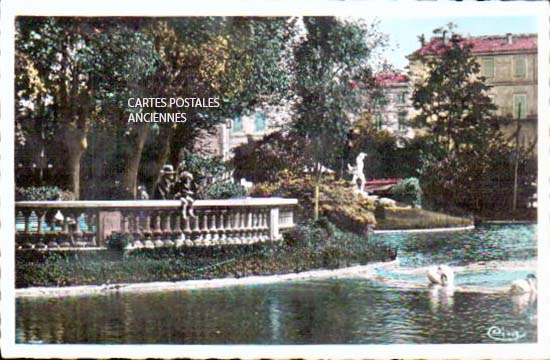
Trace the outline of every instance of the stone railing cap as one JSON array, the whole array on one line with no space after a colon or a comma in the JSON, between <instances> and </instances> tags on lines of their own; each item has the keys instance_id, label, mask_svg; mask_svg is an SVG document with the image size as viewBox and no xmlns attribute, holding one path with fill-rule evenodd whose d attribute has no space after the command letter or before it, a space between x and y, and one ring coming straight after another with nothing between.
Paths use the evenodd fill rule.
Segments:
<instances>
[{"instance_id":1,"label":"stone railing cap","mask_svg":"<svg viewBox=\"0 0 550 360\"><path fill-rule=\"evenodd\" d=\"M15 202L16 208L92 208L113 209L136 208L176 208L181 207L181 200L72 200L70 201L21 201ZM281 206L296 205L299 200L290 198L268 197L266 198L242 198L215 200L196 200L193 204L193 208L210 207L227 207L250 206Z\"/></svg>"}]
</instances>

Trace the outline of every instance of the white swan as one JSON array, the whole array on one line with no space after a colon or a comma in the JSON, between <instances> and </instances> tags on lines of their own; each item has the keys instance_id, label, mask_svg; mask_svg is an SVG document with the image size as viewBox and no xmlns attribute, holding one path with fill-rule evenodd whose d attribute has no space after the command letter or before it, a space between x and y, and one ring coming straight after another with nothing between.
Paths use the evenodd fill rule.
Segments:
<instances>
[{"instance_id":1,"label":"white swan","mask_svg":"<svg viewBox=\"0 0 550 360\"><path fill-rule=\"evenodd\" d=\"M440 265L438 266L432 266L428 268L427 275L430 284L446 286L454 286L454 272L449 266L445 265Z\"/></svg>"},{"instance_id":2,"label":"white swan","mask_svg":"<svg viewBox=\"0 0 550 360\"><path fill-rule=\"evenodd\" d=\"M515 294L536 293L537 289L536 282L536 276L533 274L529 274L526 278L527 279L523 279L515 280L512 284L510 288L510 293Z\"/></svg>"}]
</instances>

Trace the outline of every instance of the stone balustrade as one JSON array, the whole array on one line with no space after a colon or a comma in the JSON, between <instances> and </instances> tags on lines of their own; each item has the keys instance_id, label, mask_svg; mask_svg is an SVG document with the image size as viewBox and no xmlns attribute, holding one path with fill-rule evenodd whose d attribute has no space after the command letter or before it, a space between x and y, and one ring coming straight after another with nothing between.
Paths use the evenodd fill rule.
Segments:
<instances>
[{"instance_id":1,"label":"stone balustrade","mask_svg":"<svg viewBox=\"0 0 550 360\"><path fill-rule=\"evenodd\" d=\"M281 232L294 226L293 208L297 203L297 199L269 198L245 198L222 200L198 200L194 202L192 213L178 200L95 201L26 201L16 202L16 248L21 249L51 249L103 247L107 238L114 233L132 235L132 241L127 248L151 248L169 246L203 246L233 244L247 244L266 241L276 241L282 239Z\"/></svg>"}]
</instances>

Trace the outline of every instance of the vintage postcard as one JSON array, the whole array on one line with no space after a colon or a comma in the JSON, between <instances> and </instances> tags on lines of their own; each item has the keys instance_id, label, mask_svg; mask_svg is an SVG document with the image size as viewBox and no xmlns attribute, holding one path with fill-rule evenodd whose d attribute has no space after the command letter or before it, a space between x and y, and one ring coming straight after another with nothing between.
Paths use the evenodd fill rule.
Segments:
<instances>
[{"instance_id":1,"label":"vintage postcard","mask_svg":"<svg viewBox=\"0 0 550 360\"><path fill-rule=\"evenodd\" d=\"M275 2L209 1L185 3L155 2L43 3L24 1L2 3L2 190L2 323L2 355L6 357L393 358L547 358L550 339L549 315L548 170L549 28L547 3L454 3L333 1Z\"/></svg>"}]
</instances>

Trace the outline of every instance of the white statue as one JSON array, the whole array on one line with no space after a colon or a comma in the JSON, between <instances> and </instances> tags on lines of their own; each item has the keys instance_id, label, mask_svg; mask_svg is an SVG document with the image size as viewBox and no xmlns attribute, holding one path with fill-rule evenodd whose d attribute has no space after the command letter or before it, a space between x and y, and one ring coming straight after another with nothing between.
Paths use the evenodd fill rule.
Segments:
<instances>
[{"instance_id":1,"label":"white statue","mask_svg":"<svg viewBox=\"0 0 550 360\"><path fill-rule=\"evenodd\" d=\"M360 184L358 188L359 192L363 192L366 183L366 179L364 173L364 160L367 154L362 152L356 157L356 164L354 167L347 163L349 173L353 175L352 182L355 185L357 185L357 180L360 179Z\"/></svg>"},{"instance_id":2,"label":"white statue","mask_svg":"<svg viewBox=\"0 0 550 360\"><path fill-rule=\"evenodd\" d=\"M253 186L253 182L247 181L246 178L241 178L240 181L240 185L245 188L246 192L248 193Z\"/></svg>"}]
</instances>

